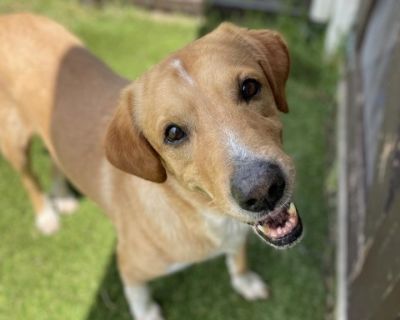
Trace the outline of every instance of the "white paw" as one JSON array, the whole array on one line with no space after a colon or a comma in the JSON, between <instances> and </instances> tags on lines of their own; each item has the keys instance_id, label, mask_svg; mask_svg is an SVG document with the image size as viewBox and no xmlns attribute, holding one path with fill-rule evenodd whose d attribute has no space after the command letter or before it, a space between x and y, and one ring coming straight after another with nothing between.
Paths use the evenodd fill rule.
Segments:
<instances>
[{"instance_id":1,"label":"white paw","mask_svg":"<svg viewBox=\"0 0 400 320\"><path fill-rule=\"evenodd\" d=\"M40 232L45 235L50 235L55 233L59 230L60 226L59 219L57 214L49 201L45 201L45 206L41 212L37 214L36 219L36 225Z\"/></svg>"},{"instance_id":2,"label":"white paw","mask_svg":"<svg viewBox=\"0 0 400 320\"><path fill-rule=\"evenodd\" d=\"M68 196L66 197L56 197L52 199L52 200L57 211L64 214L72 214L78 207L78 203L77 199L72 196Z\"/></svg>"},{"instance_id":3,"label":"white paw","mask_svg":"<svg viewBox=\"0 0 400 320\"><path fill-rule=\"evenodd\" d=\"M161 313L161 309L158 304L154 303L153 303L146 312L145 314L144 314L136 320L164 320L164 319Z\"/></svg>"},{"instance_id":4,"label":"white paw","mask_svg":"<svg viewBox=\"0 0 400 320\"><path fill-rule=\"evenodd\" d=\"M269 295L268 288L267 286L258 274L249 271L244 274L240 275L233 276L231 280L233 288L244 298L251 301L261 299L267 299Z\"/></svg>"}]
</instances>

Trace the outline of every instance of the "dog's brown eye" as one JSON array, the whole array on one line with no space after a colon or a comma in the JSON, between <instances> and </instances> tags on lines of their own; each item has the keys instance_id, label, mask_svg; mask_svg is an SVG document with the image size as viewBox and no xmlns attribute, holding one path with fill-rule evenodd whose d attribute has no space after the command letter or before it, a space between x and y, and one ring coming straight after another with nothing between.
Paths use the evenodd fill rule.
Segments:
<instances>
[{"instance_id":1,"label":"dog's brown eye","mask_svg":"<svg viewBox=\"0 0 400 320\"><path fill-rule=\"evenodd\" d=\"M184 140L186 137L187 136L184 130L177 125L173 124L168 126L165 131L165 143L172 144L176 144Z\"/></svg>"},{"instance_id":2,"label":"dog's brown eye","mask_svg":"<svg viewBox=\"0 0 400 320\"><path fill-rule=\"evenodd\" d=\"M257 95L260 89L260 84L257 80L253 79L246 79L241 83L240 92L242 98L247 102L248 102L256 95Z\"/></svg>"}]
</instances>

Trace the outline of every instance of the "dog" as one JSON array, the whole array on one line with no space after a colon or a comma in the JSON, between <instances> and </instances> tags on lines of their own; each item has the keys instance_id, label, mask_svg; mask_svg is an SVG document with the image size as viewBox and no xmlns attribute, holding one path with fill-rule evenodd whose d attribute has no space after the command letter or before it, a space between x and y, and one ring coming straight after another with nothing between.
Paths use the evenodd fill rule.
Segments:
<instances>
[{"instance_id":1,"label":"dog","mask_svg":"<svg viewBox=\"0 0 400 320\"><path fill-rule=\"evenodd\" d=\"M46 18L30 14L13 14L0 17L0 147L3 155L19 174L33 204L38 228L47 235L55 232L59 225L57 211L72 211L77 203L67 191L64 175L81 192L100 205L111 219L117 234L117 260L126 298L134 318L140 320L163 320L159 306L152 299L146 283L153 279L179 270L189 265L225 254L232 287L247 300L267 299L268 288L261 278L247 268L245 245L247 233L252 229L267 243L277 248L286 248L298 242L302 234L302 223L292 200L295 177L294 161L282 150L282 126L279 113L289 112L284 89L291 68L287 45L277 32L269 30L251 30L224 23L212 32L172 54L133 82L118 76L88 51L79 40L61 26ZM52 197L45 196L29 166L29 145L33 133L41 137L55 164L58 190Z\"/></svg>"}]
</instances>

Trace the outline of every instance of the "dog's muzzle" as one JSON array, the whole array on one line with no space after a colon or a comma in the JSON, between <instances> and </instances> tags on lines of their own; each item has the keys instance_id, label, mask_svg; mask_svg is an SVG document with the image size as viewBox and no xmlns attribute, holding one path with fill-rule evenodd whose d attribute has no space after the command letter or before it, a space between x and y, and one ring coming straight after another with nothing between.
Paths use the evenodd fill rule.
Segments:
<instances>
[{"instance_id":1,"label":"dog's muzzle","mask_svg":"<svg viewBox=\"0 0 400 320\"><path fill-rule=\"evenodd\" d=\"M280 166L276 163L262 160L250 160L238 162L231 180L231 194L233 198L240 207L248 212L249 216L253 216L257 222L253 223L253 228L258 235L269 244L278 248L286 248L295 244L301 237L303 230L301 220L293 203L288 203L282 206L287 185L286 178Z\"/></svg>"}]
</instances>

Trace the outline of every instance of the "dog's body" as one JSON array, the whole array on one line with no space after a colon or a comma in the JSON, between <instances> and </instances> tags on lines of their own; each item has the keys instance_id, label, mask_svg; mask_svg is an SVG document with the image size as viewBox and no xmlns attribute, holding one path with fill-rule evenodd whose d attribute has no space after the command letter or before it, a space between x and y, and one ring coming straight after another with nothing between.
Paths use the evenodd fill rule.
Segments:
<instances>
[{"instance_id":1,"label":"dog's body","mask_svg":"<svg viewBox=\"0 0 400 320\"><path fill-rule=\"evenodd\" d=\"M245 48L252 45L252 41L237 45L237 51L222 57L210 56L217 44L222 52L244 30L228 25L176 53L154 68L133 84L115 74L88 52L77 39L57 24L45 18L25 14L0 17L0 147L4 155L20 174L37 213L37 225L43 232L51 233L58 228L57 215L49 200L42 192L29 168L28 149L31 136L39 133L57 166L80 191L98 203L110 217L118 234L118 262L127 298L133 314L140 320L161 319L160 311L150 297L145 285L147 281L220 254L226 254L233 287L247 299L267 298L267 290L261 279L255 274L247 270L244 245L249 226L245 222L253 224L265 215L266 209L254 209L252 201L261 197L257 195L237 208L232 203L242 196L244 187L241 183L247 179L236 167L257 160L255 176L265 167L270 180L279 179L272 187L283 186L271 207L271 182L268 188L268 211L285 205L290 198L294 176L294 170L290 160L281 150L280 135L281 130L276 108L287 111L283 90L289 68L286 48L276 34L272 34L271 50L278 54L276 62L263 77L259 67L235 68L214 74L221 63L233 64L246 59ZM227 112L224 108L224 88L217 86L231 80L233 73L247 72L257 78L263 87L258 103L269 106L266 110L257 105L253 111L233 110ZM56 200L55 206L62 210L63 201L72 199L63 191ZM259 161L264 158L278 163L282 170L278 170ZM181 123L186 132L181 140L175 138L181 129L174 123ZM262 113L262 123L252 120L256 113ZM226 33L238 33L229 41ZM191 115L191 119L182 120L182 114ZM218 87L216 91L211 91L208 86ZM246 183L253 183L258 179L252 178ZM259 185L256 193L264 192ZM247 212L258 212L254 217Z\"/></svg>"}]
</instances>

